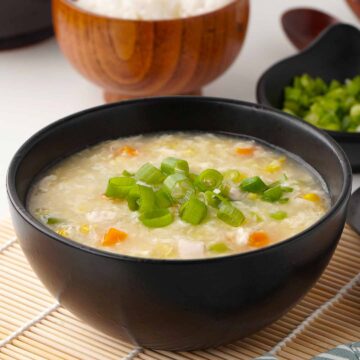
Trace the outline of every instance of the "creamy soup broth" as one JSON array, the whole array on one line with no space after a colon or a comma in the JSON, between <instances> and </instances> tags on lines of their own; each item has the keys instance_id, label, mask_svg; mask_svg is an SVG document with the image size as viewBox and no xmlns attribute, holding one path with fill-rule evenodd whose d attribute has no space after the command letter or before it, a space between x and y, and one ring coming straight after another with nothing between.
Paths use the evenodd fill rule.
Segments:
<instances>
[{"instance_id":1,"label":"creamy soup broth","mask_svg":"<svg viewBox=\"0 0 360 360\"><path fill-rule=\"evenodd\" d=\"M188 259L221 256L250 251L282 241L308 228L323 216L329 207L329 197L318 177L300 162L275 149L249 139L210 134L173 133L150 136L140 136L104 142L84 150L64 160L49 170L33 187L30 193L28 204L30 211L37 219L62 236L92 247L125 255L148 258L177 259ZM227 195L235 207L241 210L245 218L241 226L234 227L222 221L216 215L218 210L208 205L207 216L201 224L195 226L183 221L178 215L180 205L173 205L169 210L174 216L174 221L168 226L161 228L149 228L140 222L138 212L130 211L126 200L113 200L104 195L109 179L121 175L124 170L134 174L142 165L149 162L159 168L163 158L172 157L187 160L191 173L198 174L207 169L215 169L222 173L232 170L239 171L241 180L223 179L227 187ZM284 201L270 202L264 201L259 194L243 191L239 188L242 180L259 175L265 184L272 184L278 181L287 192L283 196ZM118 229L126 234L126 238L111 245L104 245L104 237L110 228ZM266 242L261 235L259 242L253 234L266 234Z\"/></svg>"}]
</instances>

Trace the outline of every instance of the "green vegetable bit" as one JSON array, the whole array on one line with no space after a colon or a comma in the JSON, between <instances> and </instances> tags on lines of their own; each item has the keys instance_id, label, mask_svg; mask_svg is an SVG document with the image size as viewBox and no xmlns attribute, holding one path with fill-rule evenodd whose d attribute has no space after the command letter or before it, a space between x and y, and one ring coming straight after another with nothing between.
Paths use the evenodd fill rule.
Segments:
<instances>
[{"instance_id":1,"label":"green vegetable bit","mask_svg":"<svg viewBox=\"0 0 360 360\"><path fill-rule=\"evenodd\" d=\"M165 227L169 225L173 222L173 216L168 209L155 209L153 210L147 211L141 214L139 218L142 223L146 226L150 228L158 228Z\"/></svg>"},{"instance_id":2,"label":"green vegetable bit","mask_svg":"<svg viewBox=\"0 0 360 360\"><path fill-rule=\"evenodd\" d=\"M152 210L156 208L156 199L155 194L152 188L141 185L135 185L130 191L127 199L128 203L129 209L133 211L146 212Z\"/></svg>"},{"instance_id":3,"label":"green vegetable bit","mask_svg":"<svg viewBox=\"0 0 360 360\"><path fill-rule=\"evenodd\" d=\"M46 219L46 223L49 225L55 225L63 222L63 220L58 218L53 217L49 217Z\"/></svg>"},{"instance_id":4,"label":"green vegetable bit","mask_svg":"<svg viewBox=\"0 0 360 360\"><path fill-rule=\"evenodd\" d=\"M177 172L181 172L187 174L189 173L189 167L188 162L184 160L171 157L164 159L162 163L161 164L161 171L165 174L169 175L173 174Z\"/></svg>"},{"instance_id":5,"label":"green vegetable bit","mask_svg":"<svg viewBox=\"0 0 360 360\"><path fill-rule=\"evenodd\" d=\"M268 189L268 187L262 180L259 176L254 176L256 177L247 178L242 181L240 187L242 191L253 193L261 193Z\"/></svg>"},{"instance_id":6,"label":"green vegetable bit","mask_svg":"<svg viewBox=\"0 0 360 360\"><path fill-rule=\"evenodd\" d=\"M328 84L318 77L314 78L307 74L305 74L294 78L292 86L285 87L284 96L283 110L291 114L302 118L306 121L320 128L333 131L354 132L360 132L360 76L349 79L343 84L336 80L333 80Z\"/></svg>"},{"instance_id":7,"label":"green vegetable bit","mask_svg":"<svg viewBox=\"0 0 360 360\"><path fill-rule=\"evenodd\" d=\"M195 179L195 180L194 184L202 191L214 190L220 186L222 182L223 178L223 175L218 171L214 169L208 169L204 171Z\"/></svg>"},{"instance_id":8,"label":"green vegetable bit","mask_svg":"<svg viewBox=\"0 0 360 360\"><path fill-rule=\"evenodd\" d=\"M243 213L229 202L225 201L226 202L222 202L217 213L217 217L224 222L234 227L238 227L242 225L245 220L245 217Z\"/></svg>"},{"instance_id":9,"label":"green vegetable bit","mask_svg":"<svg viewBox=\"0 0 360 360\"><path fill-rule=\"evenodd\" d=\"M263 193L262 198L264 201L271 202L275 202L280 200L283 194L283 191L281 186L279 185L276 186L271 188L267 190Z\"/></svg>"},{"instance_id":10,"label":"green vegetable bit","mask_svg":"<svg viewBox=\"0 0 360 360\"><path fill-rule=\"evenodd\" d=\"M164 181L165 177L165 175L157 168L148 162L147 164L145 164L136 172L135 177L136 181L141 181L147 184L152 185L160 184Z\"/></svg>"},{"instance_id":11,"label":"green vegetable bit","mask_svg":"<svg viewBox=\"0 0 360 360\"><path fill-rule=\"evenodd\" d=\"M195 198L192 198L184 204L182 206L180 210L180 216L182 220L189 223L193 225L197 225L201 223L205 218L207 214L207 207L202 201Z\"/></svg>"},{"instance_id":12,"label":"green vegetable bit","mask_svg":"<svg viewBox=\"0 0 360 360\"><path fill-rule=\"evenodd\" d=\"M208 250L215 253L220 254L226 253L230 251L229 247L223 242L216 242L218 243L211 244L208 248Z\"/></svg>"},{"instance_id":13,"label":"green vegetable bit","mask_svg":"<svg viewBox=\"0 0 360 360\"><path fill-rule=\"evenodd\" d=\"M106 196L110 198L117 199L125 199L131 189L136 183L135 179L127 177L114 177L116 178L111 178L108 183L107 189L105 193Z\"/></svg>"},{"instance_id":14,"label":"green vegetable bit","mask_svg":"<svg viewBox=\"0 0 360 360\"><path fill-rule=\"evenodd\" d=\"M271 213L270 216L272 219L280 221L283 220L288 217L287 213L283 211L276 211L278 212Z\"/></svg>"}]
</instances>

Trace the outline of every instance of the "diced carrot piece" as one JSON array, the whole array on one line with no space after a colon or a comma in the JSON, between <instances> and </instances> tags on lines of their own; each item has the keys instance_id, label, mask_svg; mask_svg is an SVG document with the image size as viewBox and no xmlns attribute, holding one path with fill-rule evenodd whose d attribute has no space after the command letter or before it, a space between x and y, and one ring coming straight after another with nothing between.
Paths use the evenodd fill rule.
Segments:
<instances>
[{"instance_id":1,"label":"diced carrot piece","mask_svg":"<svg viewBox=\"0 0 360 360\"><path fill-rule=\"evenodd\" d=\"M262 247L267 245L270 243L270 239L268 235L265 231L257 231L250 234L249 241L249 245L253 247Z\"/></svg>"},{"instance_id":2,"label":"diced carrot piece","mask_svg":"<svg viewBox=\"0 0 360 360\"><path fill-rule=\"evenodd\" d=\"M238 155L245 156L249 156L254 154L255 150L255 148L253 147L247 147L241 148L243 147L238 147L237 149L236 147L236 152Z\"/></svg>"},{"instance_id":3,"label":"diced carrot piece","mask_svg":"<svg viewBox=\"0 0 360 360\"><path fill-rule=\"evenodd\" d=\"M117 156L132 156L130 157L137 156L138 154L138 150L130 146L127 145L123 147L116 150L115 149L114 155Z\"/></svg>"},{"instance_id":4,"label":"diced carrot piece","mask_svg":"<svg viewBox=\"0 0 360 360\"><path fill-rule=\"evenodd\" d=\"M128 234L127 233L120 230L118 230L114 228L110 228L103 238L102 243L103 246L112 246L118 243L119 242L123 241L127 238Z\"/></svg>"}]
</instances>

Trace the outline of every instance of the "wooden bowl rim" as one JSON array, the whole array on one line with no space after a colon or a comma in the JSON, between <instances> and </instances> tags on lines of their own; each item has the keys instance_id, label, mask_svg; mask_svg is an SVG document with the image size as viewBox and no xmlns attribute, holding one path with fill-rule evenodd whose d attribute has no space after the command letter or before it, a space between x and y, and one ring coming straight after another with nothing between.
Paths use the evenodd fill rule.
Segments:
<instances>
[{"instance_id":1,"label":"wooden bowl rim","mask_svg":"<svg viewBox=\"0 0 360 360\"><path fill-rule=\"evenodd\" d=\"M146 23L161 23L181 21L186 21L192 19L199 18L214 14L218 12L222 11L233 6L237 3L241 1L245 1L249 5L249 0L232 0L227 4L221 7L211 11L201 14L191 16L187 17L183 17L170 19L132 19L120 18L107 15L100 14L87 10L75 5L74 1L70 0L52 0L57 1L62 3L66 6L72 9L72 10L83 14L89 16L106 20L115 21L127 22Z\"/></svg>"}]
</instances>

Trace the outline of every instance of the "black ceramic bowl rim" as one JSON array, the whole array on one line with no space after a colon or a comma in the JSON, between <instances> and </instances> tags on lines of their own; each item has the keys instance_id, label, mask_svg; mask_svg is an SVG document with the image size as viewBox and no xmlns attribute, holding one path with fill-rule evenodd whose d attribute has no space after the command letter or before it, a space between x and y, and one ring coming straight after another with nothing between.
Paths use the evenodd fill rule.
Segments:
<instances>
[{"instance_id":1,"label":"black ceramic bowl rim","mask_svg":"<svg viewBox=\"0 0 360 360\"><path fill-rule=\"evenodd\" d=\"M23 204L17 194L15 180L17 171L23 160L23 158L32 148L37 141L47 136L47 133L63 123L69 122L73 119L96 111L146 102L165 102L180 99L187 101L214 102L226 104L235 104L251 108L255 110L264 110L284 116L284 112L278 111L265 106L242 101L211 97L181 96L173 96L171 97L163 97L139 99L91 108L71 115L57 121L45 127L37 132L26 141L15 154L10 164L7 175L7 193L10 201L23 220L46 236L52 239L74 248L93 254L110 258L135 262L163 264L193 264L224 261L224 259L231 259L238 258L239 260L254 253L260 253L270 251L274 248L287 246L288 243L298 240L304 235L309 233L320 224L324 222L335 213L340 206L348 199L349 189L352 185L352 174L350 164L344 152L336 142L331 137L314 127L303 121L303 125L311 130L316 132L327 140L328 145L336 152L341 165L344 182L338 198L325 215L307 229L285 240L263 248L241 253L218 257L201 259L163 259L143 258L119 254L97 249L63 237L52 231L33 217ZM298 118L287 115L290 121L298 121Z\"/></svg>"},{"instance_id":2,"label":"black ceramic bowl rim","mask_svg":"<svg viewBox=\"0 0 360 360\"><path fill-rule=\"evenodd\" d=\"M259 104L262 104L276 110L281 111L281 109L276 108L271 105L268 100L264 88L264 80L268 73L272 71L275 68L292 59L312 51L320 43L328 36L327 35L335 29L341 27L346 27L357 30L360 34L360 30L356 27L352 25L344 23L339 23L330 26L326 29L307 47L304 50L300 51L294 55L289 56L281 60L276 62L271 66L264 71L260 77L257 84L256 93L256 97ZM340 140L346 140L352 142L360 142L360 132L354 132L333 131L320 128L316 127L318 129L323 131ZM304 120L298 117L293 117L299 120Z\"/></svg>"}]
</instances>

